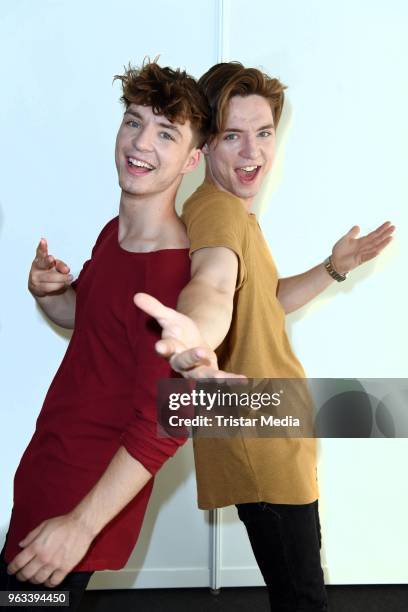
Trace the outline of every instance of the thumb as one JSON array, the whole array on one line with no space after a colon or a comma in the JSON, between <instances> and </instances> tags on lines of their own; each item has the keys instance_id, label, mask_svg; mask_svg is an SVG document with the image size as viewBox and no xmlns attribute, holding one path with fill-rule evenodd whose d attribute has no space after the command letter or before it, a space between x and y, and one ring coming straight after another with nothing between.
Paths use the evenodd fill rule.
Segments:
<instances>
[{"instance_id":1,"label":"thumb","mask_svg":"<svg viewBox=\"0 0 408 612\"><path fill-rule=\"evenodd\" d=\"M40 532L42 527L42 522L41 524L34 529L34 530L30 531L24 539L19 542L19 546L21 547L25 547L29 545L37 536Z\"/></svg>"},{"instance_id":2,"label":"thumb","mask_svg":"<svg viewBox=\"0 0 408 612\"><path fill-rule=\"evenodd\" d=\"M186 346L180 341L173 337L169 337L164 339L159 340L155 345L155 349L158 354L164 357L168 358L175 354L186 350Z\"/></svg>"},{"instance_id":3,"label":"thumb","mask_svg":"<svg viewBox=\"0 0 408 612\"><path fill-rule=\"evenodd\" d=\"M351 238L353 238L357 237L360 232L360 228L358 225L354 225L349 231L347 235Z\"/></svg>"}]
</instances>

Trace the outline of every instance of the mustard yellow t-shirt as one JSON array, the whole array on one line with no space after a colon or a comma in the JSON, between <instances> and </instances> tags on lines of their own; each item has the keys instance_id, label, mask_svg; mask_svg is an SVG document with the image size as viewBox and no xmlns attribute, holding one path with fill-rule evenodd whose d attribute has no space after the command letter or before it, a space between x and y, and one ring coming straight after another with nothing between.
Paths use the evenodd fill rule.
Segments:
<instances>
[{"instance_id":1,"label":"mustard yellow t-shirt","mask_svg":"<svg viewBox=\"0 0 408 612\"><path fill-rule=\"evenodd\" d=\"M277 298L278 274L255 214L247 212L241 200L233 194L219 190L215 185L206 180L185 203L182 215L190 241L190 254L203 247L227 247L235 252L239 260L237 286L235 291L233 316L229 332L217 351L220 369L243 374L251 378L305 378L304 370L292 350L285 329L285 312ZM199 508L210 509L234 504L261 501L286 504L303 504L313 502L318 496L316 472L316 440L312 438L250 438L238 434L232 438L194 438L194 448Z\"/></svg>"}]
</instances>

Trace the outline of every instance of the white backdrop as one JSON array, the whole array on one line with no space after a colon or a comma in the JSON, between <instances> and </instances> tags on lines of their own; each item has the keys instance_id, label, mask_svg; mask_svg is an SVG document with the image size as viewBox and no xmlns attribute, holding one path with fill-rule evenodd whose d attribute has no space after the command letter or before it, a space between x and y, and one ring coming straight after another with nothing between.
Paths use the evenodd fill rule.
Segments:
<instances>
[{"instance_id":1,"label":"white backdrop","mask_svg":"<svg viewBox=\"0 0 408 612\"><path fill-rule=\"evenodd\" d=\"M404 279L408 258L407 200L408 78L407 62L408 52L408 7L404 1L329 0L271 2L256 0L248 12L244 0L225 2L224 57L263 67L287 84L287 102L279 136L279 157L272 177L258 200L262 226L274 254L280 276L290 276L314 266L330 253L333 243L357 223L364 234L390 219L397 227L395 241L380 258L354 271L345 283L335 285L308 306L288 316L288 329L296 352L310 377L408 377L408 328L405 314L408 308L408 293ZM408 456L407 440L370 439L366 440L321 440L319 457L320 507L323 526L323 561L327 583L406 583L408 579L408 536L404 520L408 513L408 491L402 484ZM230 584L237 578L234 569L240 558L241 580L255 580L257 573L248 567L249 545L236 546L240 528L235 519L235 510L223 510L221 583Z\"/></svg>"},{"instance_id":2,"label":"white backdrop","mask_svg":"<svg viewBox=\"0 0 408 612\"><path fill-rule=\"evenodd\" d=\"M198 1L193 4L184 1L158 2L148 10L144 4L132 1L71 0L13 1L0 3L0 71L2 76L0 168L1 253L8 284L3 287L1 305L1 409L3 426L0 432L1 458L0 539L2 544L8 525L12 501L12 479L22 453L30 438L48 386L66 349L68 333L50 325L26 289L27 274L40 236L48 238L50 252L69 263L74 275L79 271L103 225L118 212L119 194L114 163L114 144L123 109L118 100L121 93L119 82L112 85L112 79L129 61L140 65L145 55L153 57L160 53L162 65L183 66L197 76L217 60L218 15L216 2ZM158 477L138 546L124 570L111 576L107 573L94 575L92 584L98 586L203 586L209 584L209 536L208 515L197 509L192 453L190 444L166 465ZM191 191L201 180L198 172L186 188Z\"/></svg>"},{"instance_id":3,"label":"white backdrop","mask_svg":"<svg viewBox=\"0 0 408 612\"><path fill-rule=\"evenodd\" d=\"M150 7L137 1L22 0L0 3L0 62L2 81L0 104L1 138L0 224L3 283L0 317L1 351L1 460L0 540L7 528L12 498L12 477L31 434L46 391L66 347L67 337L60 329L49 326L26 289L27 273L40 236L48 237L51 252L68 262L74 273L79 270L104 222L116 214L119 200L113 154L114 140L121 113L119 84L112 85L112 78L129 61L139 64L145 55L161 54L161 63L184 67L197 77L221 57L264 68L288 84L287 102L279 134L279 154L274 173L258 201L261 223L282 276L298 273L322 261L338 238L357 222L365 233L389 218L398 226L395 241L376 263L367 264L347 280L287 320L292 342L310 377L406 377L407 293L404 281L407 263L406 165L408 74L406 63L408 9L404 0L340 2L323 0L274 2L254 0L249 5L241 0L157 1ZM323 440L319 470L326 578L329 583L407 582L408 537L403 525L408 508L408 496L403 482L408 451L406 440ZM97 586L197 586L208 584L210 547L207 515L196 509L191 449L188 445L160 474L142 537L125 571L112 578L97 574L91 583ZM262 583L234 508L222 512L221 584ZM180 200L200 181L200 173L182 188Z\"/></svg>"}]
</instances>

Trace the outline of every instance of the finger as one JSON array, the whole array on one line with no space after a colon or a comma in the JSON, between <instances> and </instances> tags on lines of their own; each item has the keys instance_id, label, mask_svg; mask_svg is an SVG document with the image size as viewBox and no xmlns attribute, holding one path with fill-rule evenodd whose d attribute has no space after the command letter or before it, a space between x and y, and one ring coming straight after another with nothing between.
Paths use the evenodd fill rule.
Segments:
<instances>
[{"instance_id":1,"label":"finger","mask_svg":"<svg viewBox=\"0 0 408 612\"><path fill-rule=\"evenodd\" d=\"M73 279L73 275L69 274L62 274L56 271L52 271L49 273L38 273L35 277L35 282L39 284L43 284L47 283L52 284L63 284L71 282Z\"/></svg>"},{"instance_id":2,"label":"finger","mask_svg":"<svg viewBox=\"0 0 408 612\"><path fill-rule=\"evenodd\" d=\"M201 366L209 366L218 370L216 356L210 349L202 348L195 348L180 352L172 357L171 362L172 367L178 371L182 371Z\"/></svg>"},{"instance_id":3,"label":"finger","mask_svg":"<svg viewBox=\"0 0 408 612\"><path fill-rule=\"evenodd\" d=\"M392 235L395 230L396 229L394 225L389 225L380 232L378 236L378 239L382 239Z\"/></svg>"},{"instance_id":4,"label":"finger","mask_svg":"<svg viewBox=\"0 0 408 612\"><path fill-rule=\"evenodd\" d=\"M359 239L359 248L361 253L369 249L373 249L377 247L385 238L392 235L393 231L395 230L395 226L387 225L390 222L388 222L373 232Z\"/></svg>"},{"instance_id":5,"label":"finger","mask_svg":"<svg viewBox=\"0 0 408 612\"><path fill-rule=\"evenodd\" d=\"M43 525L43 523L41 523L34 529L28 533L24 539L19 542L19 546L23 547L27 546L35 539L42 529Z\"/></svg>"},{"instance_id":6,"label":"finger","mask_svg":"<svg viewBox=\"0 0 408 612\"><path fill-rule=\"evenodd\" d=\"M48 247L47 242L45 238L41 238L37 247L36 252L36 256L39 257L46 258L48 254Z\"/></svg>"},{"instance_id":7,"label":"finger","mask_svg":"<svg viewBox=\"0 0 408 612\"><path fill-rule=\"evenodd\" d=\"M185 378L204 379L217 379L221 384L223 380L233 379L236 381L240 380L247 381L246 377L242 375L224 371L218 369L213 367L203 366L198 367L193 369L181 372Z\"/></svg>"},{"instance_id":8,"label":"finger","mask_svg":"<svg viewBox=\"0 0 408 612\"><path fill-rule=\"evenodd\" d=\"M225 383L227 385L231 387L235 386L236 385L245 386L249 384L249 379L244 375L240 374L236 374L232 376L229 372L230 376L226 378ZM223 374L228 374L225 372L223 372Z\"/></svg>"},{"instance_id":9,"label":"finger","mask_svg":"<svg viewBox=\"0 0 408 612\"><path fill-rule=\"evenodd\" d=\"M381 232L385 230L392 225L390 221L387 221L382 224L375 230L373 231L377 232Z\"/></svg>"},{"instance_id":10,"label":"finger","mask_svg":"<svg viewBox=\"0 0 408 612\"><path fill-rule=\"evenodd\" d=\"M52 574L47 580L44 584L48 587L51 588L55 587L61 583L64 579L66 577L67 573L62 570L55 570Z\"/></svg>"},{"instance_id":11,"label":"finger","mask_svg":"<svg viewBox=\"0 0 408 612\"><path fill-rule=\"evenodd\" d=\"M361 260L362 264L363 263L372 259L378 255L379 255L382 250L393 240L393 236L389 236L373 249L366 250L360 254Z\"/></svg>"},{"instance_id":12,"label":"finger","mask_svg":"<svg viewBox=\"0 0 408 612\"><path fill-rule=\"evenodd\" d=\"M155 344L155 349L157 353L166 358L171 358L173 354L179 353L186 350L186 346L180 341L173 337L169 337L165 339L162 339Z\"/></svg>"},{"instance_id":13,"label":"finger","mask_svg":"<svg viewBox=\"0 0 408 612\"><path fill-rule=\"evenodd\" d=\"M391 226L394 230L396 228L388 221L387 221L374 230L366 235L365 238L369 240L377 238L382 236L383 234L388 232Z\"/></svg>"},{"instance_id":14,"label":"finger","mask_svg":"<svg viewBox=\"0 0 408 612\"><path fill-rule=\"evenodd\" d=\"M11 575L15 574L19 571L28 563L35 557L35 554L31 547L28 547L21 552L17 554L7 567L7 573Z\"/></svg>"},{"instance_id":15,"label":"finger","mask_svg":"<svg viewBox=\"0 0 408 612\"><path fill-rule=\"evenodd\" d=\"M171 318L172 314L178 314L171 309L165 306L158 300L152 296L144 293L138 293L134 295L134 303L142 310L146 313L158 320L160 319L165 320Z\"/></svg>"},{"instance_id":16,"label":"finger","mask_svg":"<svg viewBox=\"0 0 408 612\"><path fill-rule=\"evenodd\" d=\"M63 260L56 259L55 262L55 269L59 272L64 274L68 274L70 270L69 266L62 261Z\"/></svg>"},{"instance_id":17,"label":"finger","mask_svg":"<svg viewBox=\"0 0 408 612\"><path fill-rule=\"evenodd\" d=\"M54 568L53 567L48 565L44 565L28 580L34 584L41 584L45 582L50 577L54 570Z\"/></svg>"},{"instance_id":18,"label":"finger","mask_svg":"<svg viewBox=\"0 0 408 612\"><path fill-rule=\"evenodd\" d=\"M391 233L390 231L384 231L378 236L373 238L362 245L363 246L362 251L379 248L383 245L386 240L390 241L392 238L392 229Z\"/></svg>"},{"instance_id":19,"label":"finger","mask_svg":"<svg viewBox=\"0 0 408 612\"><path fill-rule=\"evenodd\" d=\"M52 261L54 261L54 258L48 254L48 247L47 242L45 238L41 238L36 250L36 256L34 262L37 266L43 269L50 267Z\"/></svg>"},{"instance_id":20,"label":"finger","mask_svg":"<svg viewBox=\"0 0 408 612\"><path fill-rule=\"evenodd\" d=\"M36 574L36 573L40 571L43 563L39 560L38 556L36 556L29 562L16 574L16 578L21 581L28 581L26 580L32 581L32 579Z\"/></svg>"},{"instance_id":21,"label":"finger","mask_svg":"<svg viewBox=\"0 0 408 612\"><path fill-rule=\"evenodd\" d=\"M217 370L214 374L214 378L217 378L221 383L225 378L226 382L229 380L234 379L234 381L242 381L246 382L248 378L244 375L234 373L221 370ZM213 371L213 368L206 368L209 372Z\"/></svg>"},{"instance_id":22,"label":"finger","mask_svg":"<svg viewBox=\"0 0 408 612\"><path fill-rule=\"evenodd\" d=\"M393 237L394 236L390 235L371 243L366 245L361 251L362 255L368 251L378 250L382 250L388 243L392 241Z\"/></svg>"},{"instance_id":23,"label":"finger","mask_svg":"<svg viewBox=\"0 0 408 612\"><path fill-rule=\"evenodd\" d=\"M44 258L40 257L36 257L33 262L33 263L38 269L43 270L50 269L55 266L55 259L52 255L48 255Z\"/></svg>"}]
</instances>

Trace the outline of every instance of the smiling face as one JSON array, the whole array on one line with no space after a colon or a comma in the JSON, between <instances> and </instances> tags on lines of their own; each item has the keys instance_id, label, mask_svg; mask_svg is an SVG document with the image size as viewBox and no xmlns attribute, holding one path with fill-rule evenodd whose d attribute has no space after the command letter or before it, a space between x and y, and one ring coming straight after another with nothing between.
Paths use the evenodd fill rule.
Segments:
<instances>
[{"instance_id":1,"label":"smiling face","mask_svg":"<svg viewBox=\"0 0 408 612\"><path fill-rule=\"evenodd\" d=\"M171 122L163 115L154 114L151 107L131 103L126 110L116 138L115 159L118 175L119 184L123 192L133 196L150 195L164 192L172 189L176 190L184 174L194 169L199 162L200 150L193 145L193 133L188 120L183 124Z\"/></svg>"},{"instance_id":2,"label":"smiling face","mask_svg":"<svg viewBox=\"0 0 408 612\"><path fill-rule=\"evenodd\" d=\"M265 176L271 168L275 154L275 130L271 106L266 98L255 94L246 96L233 96L229 102L224 131L216 136L209 144L205 145L203 151L206 156L207 168L207 174L220 189L230 192L244 200L250 205L254 197L258 192Z\"/></svg>"}]
</instances>

